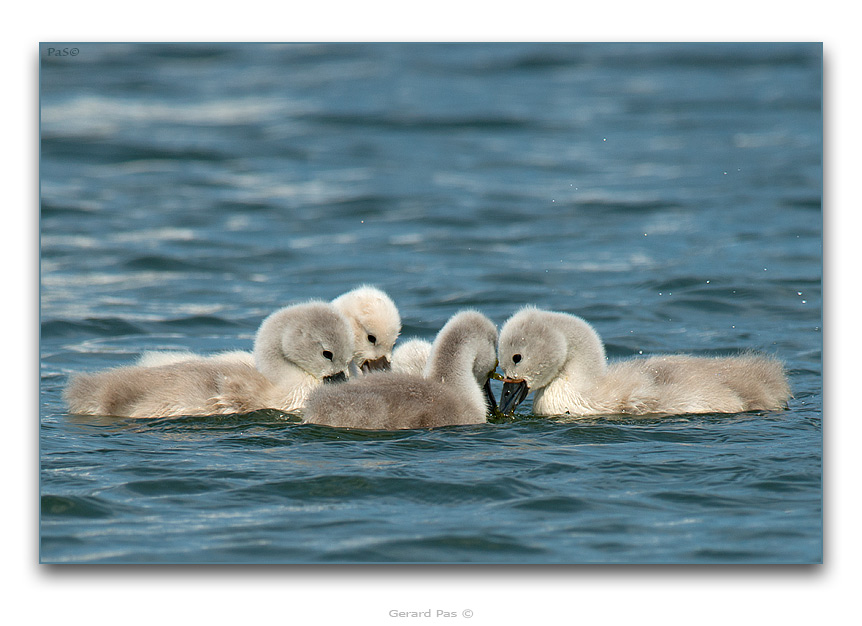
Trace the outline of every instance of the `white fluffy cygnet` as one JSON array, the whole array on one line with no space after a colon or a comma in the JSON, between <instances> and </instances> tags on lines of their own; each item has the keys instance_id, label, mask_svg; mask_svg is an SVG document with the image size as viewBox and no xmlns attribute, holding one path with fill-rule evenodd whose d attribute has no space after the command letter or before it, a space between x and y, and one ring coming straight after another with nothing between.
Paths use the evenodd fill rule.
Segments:
<instances>
[{"instance_id":1,"label":"white fluffy cygnet","mask_svg":"<svg viewBox=\"0 0 862 626\"><path fill-rule=\"evenodd\" d=\"M748 353L732 357L698 357L682 355L635 358L608 363L600 336L588 323L577 316L527 307L512 316L501 328L498 347L500 365L506 377L500 404L502 413L509 413L533 391L533 413L539 415L663 414L734 413L757 410L778 410L786 407L791 392L782 363L773 357Z\"/></svg>"},{"instance_id":2,"label":"white fluffy cygnet","mask_svg":"<svg viewBox=\"0 0 862 626\"><path fill-rule=\"evenodd\" d=\"M420 376L423 376L428 361L432 350L432 342L417 338L412 338L405 341L398 342L392 354L391 368L393 372L404 373Z\"/></svg>"},{"instance_id":3,"label":"white fluffy cygnet","mask_svg":"<svg viewBox=\"0 0 862 626\"><path fill-rule=\"evenodd\" d=\"M346 319L329 302L311 302L283 308L263 320L255 338L253 360L249 360L246 353L232 353L168 361L162 365L121 367L90 374L78 374L71 379L64 396L72 413L138 417L156 417L245 413L262 409L275 409L287 412L301 409L310 391L324 382L344 379L346 370L353 356L352 333Z\"/></svg>"},{"instance_id":4,"label":"white fluffy cygnet","mask_svg":"<svg viewBox=\"0 0 862 626\"><path fill-rule=\"evenodd\" d=\"M349 321L353 332L355 354L350 369L350 375L354 376L372 371L389 369L394 345L401 331L401 320L397 307L386 293L372 286L363 285L336 298L332 303Z\"/></svg>"},{"instance_id":5,"label":"white fluffy cygnet","mask_svg":"<svg viewBox=\"0 0 862 626\"><path fill-rule=\"evenodd\" d=\"M390 372L373 373L342 384L317 388L309 397L304 413L305 422L347 428L388 430L422 428L485 423L488 410L496 410L488 380L496 368L496 328L488 318L475 311L464 311L453 316L439 332L434 342L425 377L413 374Z\"/></svg>"}]
</instances>

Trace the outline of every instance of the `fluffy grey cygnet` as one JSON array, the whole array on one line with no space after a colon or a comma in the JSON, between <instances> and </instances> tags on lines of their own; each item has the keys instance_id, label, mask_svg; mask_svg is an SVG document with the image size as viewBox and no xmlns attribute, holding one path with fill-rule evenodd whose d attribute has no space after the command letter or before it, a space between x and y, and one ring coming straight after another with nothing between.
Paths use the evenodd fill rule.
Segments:
<instances>
[{"instance_id":1,"label":"fluffy grey cygnet","mask_svg":"<svg viewBox=\"0 0 862 626\"><path fill-rule=\"evenodd\" d=\"M732 357L698 357L682 355L635 358L608 363L601 338L585 320L573 315L526 307L512 316L501 328L498 347L500 365L506 378L500 403L502 413L511 413L526 397L530 391L534 392L533 413L539 415L663 414L734 413L757 410L778 410L786 407L791 393L782 362L768 356L746 353Z\"/></svg>"},{"instance_id":2,"label":"fluffy grey cygnet","mask_svg":"<svg viewBox=\"0 0 862 626\"><path fill-rule=\"evenodd\" d=\"M284 308L273 313L263 321L256 335L252 362L243 352L168 361L161 365L121 367L90 374L78 374L72 378L64 394L71 413L136 417L157 417L243 413L263 409L278 409L286 412L299 410L312 389L329 380L342 380L353 355L352 333L347 321L330 303L313 301Z\"/></svg>"},{"instance_id":3,"label":"fluffy grey cygnet","mask_svg":"<svg viewBox=\"0 0 862 626\"><path fill-rule=\"evenodd\" d=\"M354 356L349 372L353 376L377 370L386 370L390 368L394 345L401 331L401 320L397 307L386 293L372 286L363 285L336 298L332 303L349 321L354 334Z\"/></svg>"},{"instance_id":4,"label":"fluffy grey cygnet","mask_svg":"<svg viewBox=\"0 0 862 626\"><path fill-rule=\"evenodd\" d=\"M487 317L475 311L465 311L454 315L439 332L433 345L425 376L395 372L373 373L344 384L317 388L309 397L304 413L305 422L340 427L389 430L422 428L485 423L488 410L496 410L488 381L496 366L496 327Z\"/></svg>"}]
</instances>

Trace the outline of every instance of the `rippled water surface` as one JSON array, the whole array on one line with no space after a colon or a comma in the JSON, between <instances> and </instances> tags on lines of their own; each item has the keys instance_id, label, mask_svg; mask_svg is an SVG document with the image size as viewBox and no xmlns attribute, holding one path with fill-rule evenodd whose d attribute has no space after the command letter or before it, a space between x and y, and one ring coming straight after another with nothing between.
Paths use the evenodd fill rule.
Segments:
<instances>
[{"instance_id":1,"label":"rippled water surface","mask_svg":"<svg viewBox=\"0 0 862 626\"><path fill-rule=\"evenodd\" d=\"M821 195L822 181L821 46L804 44L588 45L81 45L76 57L41 56L41 301L40 554L42 562L283 563L425 562L530 563L809 563L822 561ZM524 303L582 315L604 336L611 359L654 353L728 354L748 347L778 355L788 364L794 396L786 412L721 415L567 420L531 416L529 399L511 421L427 431L361 432L298 424L298 418L271 412L226 417L129 420L69 415L60 396L71 373L131 363L146 349L248 350L262 317L285 304L311 298L330 299L363 282L378 285L397 301L404 323L403 335L430 338L458 309L476 307L500 324Z\"/></svg>"}]
</instances>

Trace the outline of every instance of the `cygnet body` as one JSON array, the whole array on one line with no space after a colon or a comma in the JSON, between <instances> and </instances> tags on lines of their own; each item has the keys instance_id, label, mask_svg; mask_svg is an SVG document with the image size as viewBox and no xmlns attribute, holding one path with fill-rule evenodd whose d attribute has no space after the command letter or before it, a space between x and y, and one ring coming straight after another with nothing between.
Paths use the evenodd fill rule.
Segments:
<instances>
[{"instance_id":1,"label":"cygnet body","mask_svg":"<svg viewBox=\"0 0 862 626\"><path fill-rule=\"evenodd\" d=\"M399 341L394 350L392 355L391 368L393 372L410 374L419 376L423 376L432 350L432 342L417 338L412 338L405 341Z\"/></svg>"},{"instance_id":2,"label":"cygnet body","mask_svg":"<svg viewBox=\"0 0 862 626\"><path fill-rule=\"evenodd\" d=\"M252 352L239 350L221 352L211 355L202 355L187 351L145 351L135 364L142 367L157 367L182 362L199 360L246 363L254 367L254 356Z\"/></svg>"},{"instance_id":3,"label":"cygnet body","mask_svg":"<svg viewBox=\"0 0 862 626\"><path fill-rule=\"evenodd\" d=\"M434 341L425 376L395 372L378 372L335 386L319 387L309 397L304 414L306 422L347 428L388 430L422 428L485 423L488 409L496 410L488 381L496 366L496 328L488 318L475 311L465 311L454 315L440 331Z\"/></svg>"},{"instance_id":4,"label":"cygnet body","mask_svg":"<svg viewBox=\"0 0 862 626\"><path fill-rule=\"evenodd\" d=\"M157 417L243 413L263 409L276 409L287 412L301 409L310 391L325 381L345 379L344 373L353 356L352 334L347 321L329 302L311 302L283 308L264 319L256 335L252 362L242 352L168 361L163 365L121 367L91 374L80 374L73 377L64 394L72 413L136 417Z\"/></svg>"},{"instance_id":5,"label":"cygnet body","mask_svg":"<svg viewBox=\"0 0 862 626\"><path fill-rule=\"evenodd\" d=\"M332 303L349 321L353 332L354 348L355 353L350 369L351 377L377 370L389 370L394 345L401 331L401 320L397 307L386 293L375 287L363 285L336 298Z\"/></svg>"},{"instance_id":6,"label":"cygnet body","mask_svg":"<svg viewBox=\"0 0 862 626\"><path fill-rule=\"evenodd\" d=\"M539 415L665 414L734 413L757 410L779 410L787 406L791 391L781 361L768 356L746 353L733 357L699 357L680 355L627 359L608 364L601 338L588 323L577 316L526 307L511 317L502 327L498 346L500 365L506 377L501 400L501 411L508 414L533 391L533 413Z\"/></svg>"}]
</instances>

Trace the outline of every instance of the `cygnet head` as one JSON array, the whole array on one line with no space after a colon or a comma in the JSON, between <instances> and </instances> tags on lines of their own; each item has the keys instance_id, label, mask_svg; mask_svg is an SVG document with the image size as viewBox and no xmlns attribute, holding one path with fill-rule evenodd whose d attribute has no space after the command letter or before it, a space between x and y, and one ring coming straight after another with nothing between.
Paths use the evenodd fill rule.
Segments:
<instances>
[{"instance_id":1,"label":"cygnet head","mask_svg":"<svg viewBox=\"0 0 862 626\"><path fill-rule=\"evenodd\" d=\"M263 321L256 335L254 346L254 359L257 369L275 384L282 382L297 368L324 382L332 382L346 378L345 372L353 356L353 336L347 319L329 303L321 301L312 301L283 308L273 313Z\"/></svg>"},{"instance_id":2,"label":"cygnet head","mask_svg":"<svg viewBox=\"0 0 862 626\"><path fill-rule=\"evenodd\" d=\"M587 384L599 377L606 367L604 347L598 334L586 321L573 315L542 310L529 306L515 313L501 328L498 346L500 364L505 376L500 408L503 413L510 413L525 399L529 392L542 389L559 377L566 375L573 384Z\"/></svg>"},{"instance_id":3,"label":"cygnet head","mask_svg":"<svg viewBox=\"0 0 862 626\"><path fill-rule=\"evenodd\" d=\"M342 295L331 302L348 320L352 329L354 345L354 362L364 372L390 368L393 348L397 338L401 331L401 319L396 306L386 293L374 287L364 285Z\"/></svg>"},{"instance_id":4,"label":"cygnet head","mask_svg":"<svg viewBox=\"0 0 862 626\"><path fill-rule=\"evenodd\" d=\"M463 376L469 371L475 381L483 390L488 407L492 412L496 412L497 406L488 379L494 375L497 365L496 343L497 339L497 329L491 320L477 311L467 310L454 315L438 333L432 346L431 353L426 369L426 378L454 384L459 373Z\"/></svg>"}]
</instances>

